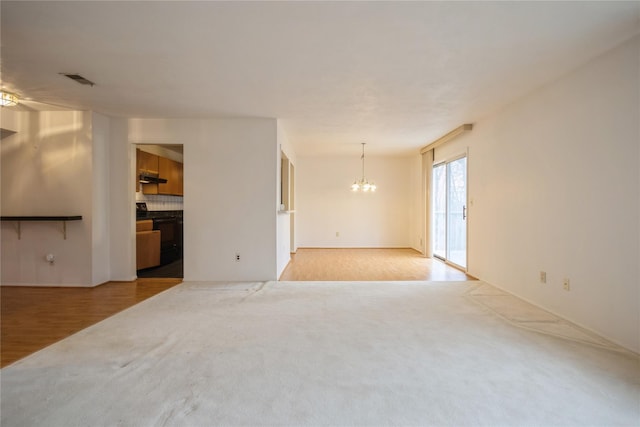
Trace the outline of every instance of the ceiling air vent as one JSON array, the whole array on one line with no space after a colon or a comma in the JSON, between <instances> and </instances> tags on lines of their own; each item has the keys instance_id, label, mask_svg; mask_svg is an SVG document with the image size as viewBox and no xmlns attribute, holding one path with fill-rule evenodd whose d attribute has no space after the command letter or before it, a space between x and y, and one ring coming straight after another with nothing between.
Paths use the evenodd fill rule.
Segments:
<instances>
[{"instance_id":1,"label":"ceiling air vent","mask_svg":"<svg viewBox=\"0 0 640 427\"><path fill-rule=\"evenodd\" d=\"M60 73L63 75L81 84L86 85L94 86L96 84L95 83L89 80L78 74L72 74Z\"/></svg>"}]
</instances>

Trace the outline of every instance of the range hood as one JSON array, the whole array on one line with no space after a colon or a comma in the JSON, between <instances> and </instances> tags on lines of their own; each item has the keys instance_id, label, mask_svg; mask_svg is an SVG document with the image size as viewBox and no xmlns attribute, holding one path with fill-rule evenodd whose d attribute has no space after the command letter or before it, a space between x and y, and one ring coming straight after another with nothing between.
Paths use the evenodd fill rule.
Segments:
<instances>
[{"instance_id":1,"label":"range hood","mask_svg":"<svg viewBox=\"0 0 640 427\"><path fill-rule=\"evenodd\" d=\"M159 178L158 174L157 173L145 172L141 172L139 176L139 182L143 184L152 184L165 183L168 181L167 180L163 178Z\"/></svg>"}]
</instances>

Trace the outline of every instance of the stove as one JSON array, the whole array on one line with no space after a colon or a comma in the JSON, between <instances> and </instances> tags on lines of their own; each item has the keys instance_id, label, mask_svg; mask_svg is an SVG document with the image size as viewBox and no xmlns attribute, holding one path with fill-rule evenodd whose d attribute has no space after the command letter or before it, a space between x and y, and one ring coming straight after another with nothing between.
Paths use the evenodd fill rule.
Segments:
<instances>
[{"instance_id":1,"label":"stove","mask_svg":"<svg viewBox=\"0 0 640 427\"><path fill-rule=\"evenodd\" d=\"M145 202L136 202L136 219L139 220L149 219L153 220L153 229L161 231L161 265L167 264L182 258L183 250L183 210L157 211L149 211Z\"/></svg>"}]
</instances>

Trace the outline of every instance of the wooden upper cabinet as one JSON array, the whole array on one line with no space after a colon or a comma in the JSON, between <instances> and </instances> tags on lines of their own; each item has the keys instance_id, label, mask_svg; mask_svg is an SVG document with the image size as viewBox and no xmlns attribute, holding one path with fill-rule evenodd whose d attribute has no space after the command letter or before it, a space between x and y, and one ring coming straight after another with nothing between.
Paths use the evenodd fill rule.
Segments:
<instances>
[{"instance_id":1,"label":"wooden upper cabinet","mask_svg":"<svg viewBox=\"0 0 640 427\"><path fill-rule=\"evenodd\" d=\"M136 187L136 191L139 191L140 187L139 180L139 176L142 172L146 172L154 174L158 174L159 168L159 156L138 149L136 150L137 166L137 174L135 178ZM142 184L142 190L143 194L158 194L158 184Z\"/></svg>"},{"instance_id":2,"label":"wooden upper cabinet","mask_svg":"<svg viewBox=\"0 0 640 427\"><path fill-rule=\"evenodd\" d=\"M183 164L179 162L167 158L161 157L159 159L159 177L167 180L166 183L158 185L158 194L175 195L183 196Z\"/></svg>"},{"instance_id":3,"label":"wooden upper cabinet","mask_svg":"<svg viewBox=\"0 0 640 427\"><path fill-rule=\"evenodd\" d=\"M176 189L176 194L182 196L184 195L184 189L183 170L184 166L183 163L175 162L177 180Z\"/></svg>"},{"instance_id":4,"label":"wooden upper cabinet","mask_svg":"<svg viewBox=\"0 0 640 427\"><path fill-rule=\"evenodd\" d=\"M137 153L138 171L144 171L156 174L159 172L159 156L137 149Z\"/></svg>"}]
</instances>

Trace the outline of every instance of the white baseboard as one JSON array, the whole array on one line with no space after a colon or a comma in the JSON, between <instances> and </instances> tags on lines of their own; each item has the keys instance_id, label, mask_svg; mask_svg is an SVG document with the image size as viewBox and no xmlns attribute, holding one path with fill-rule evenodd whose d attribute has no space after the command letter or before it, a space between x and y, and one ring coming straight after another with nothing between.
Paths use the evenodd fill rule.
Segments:
<instances>
[{"instance_id":1,"label":"white baseboard","mask_svg":"<svg viewBox=\"0 0 640 427\"><path fill-rule=\"evenodd\" d=\"M522 300L552 314L581 328L607 340L621 347L639 357L640 353L635 350L613 338L601 331L596 330L591 327L587 326L580 322L575 320L570 317L548 308L538 302L522 296L517 293L483 279L477 276L474 276L480 281L488 284Z\"/></svg>"}]
</instances>

